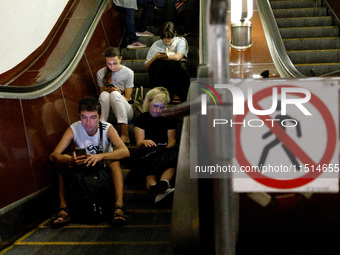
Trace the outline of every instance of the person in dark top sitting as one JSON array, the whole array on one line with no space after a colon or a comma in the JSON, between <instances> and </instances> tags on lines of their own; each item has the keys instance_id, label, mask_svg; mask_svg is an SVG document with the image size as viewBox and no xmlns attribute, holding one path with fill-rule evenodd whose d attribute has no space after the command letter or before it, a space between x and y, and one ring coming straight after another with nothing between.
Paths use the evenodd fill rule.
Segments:
<instances>
[{"instance_id":1,"label":"person in dark top sitting","mask_svg":"<svg viewBox=\"0 0 340 255\"><path fill-rule=\"evenodd\" d=\"M151 87L155 87L161 84L169 91L173 104L186 101L190 82L190 77L187 65L189 48L188 43L184 37L178 36L174 24L171 22L164 22L162 29L160 39L154 42L148 51L145 63L145 69L148 71L150 80Z\"/></svg>"},{"instance_id":2,"label":"person in dark top sitting","mask_svg":"<svg viewBox=\"0 0 340 255\"><path fill-rule=\"evenodd\" d=\"M178 153L178 149L176 146L176 132L177 124L175 120L170 118L162 117L162 113L166 106L170 101L169 92L163 87L155 87L149 91L146 95L143 107L144 112L136 119L134 129L138 153L137 164L146 175L146 188L155 195L155 202L158 202L174 191L174 189L169 185L175 174L175 168L177 164Z\"/></svg>"}]
</instances>

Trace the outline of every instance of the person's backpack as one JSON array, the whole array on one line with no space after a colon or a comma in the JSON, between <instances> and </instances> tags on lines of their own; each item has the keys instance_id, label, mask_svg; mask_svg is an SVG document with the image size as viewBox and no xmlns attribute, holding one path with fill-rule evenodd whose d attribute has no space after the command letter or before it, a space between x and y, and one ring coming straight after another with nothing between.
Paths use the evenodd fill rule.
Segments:
<instances>
[{"instance_id":1,"label":"person's backpack","mask_svg":"<svg viewBox=\"0 0 340 255\"><path fill-rule=\"evenodd\" d=\"M90 167L82 166L84 167L63 168L62 174L66 190L66 196L69 212L72 220L80 222L95 223L102 221L113 215L113 210L115 201L114 198L114 191L113 186L108 169L101 166L102 164L97 163L95 167Z\"/></svg>"},{"instance_id":2,"label":"person's backpack","mask_svg":"<svg viewBox=\"0 0 340 255\"><path fill-rule=\"evenodd\" d=\"M104 220L113 215L115 201L114 196L114 189L109 170L104 163L99 162L94 166L85 167L86 165L62 168L60 172L64 181L66 198L71 219L78 222L97 223ZM100 140L100 150L102 150L102 127L100 122Z\"/></svg>"}]
</instances>

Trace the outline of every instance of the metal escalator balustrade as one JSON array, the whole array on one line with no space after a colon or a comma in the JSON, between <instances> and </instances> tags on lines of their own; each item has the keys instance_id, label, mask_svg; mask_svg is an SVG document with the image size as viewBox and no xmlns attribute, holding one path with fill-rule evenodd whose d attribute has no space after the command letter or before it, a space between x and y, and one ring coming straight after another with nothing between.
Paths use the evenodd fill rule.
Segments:
<instances>
[{"instance_id":1,"label":"metal escalator balustrade","mask_svg":"<svg viewBox=\"0 0 340 255\"><path fill-rule=\"evenodd\" d=\"M292 1L270 1L271 6L285 47L288 55L298 71L305 76L333 76L340 75L335 72L340 69L339 57L340 55L340 44L339 29L335 24L333 16L330 13L330 8L323 6L320 0L314 0Z\"/></svg>"},{"instance_id":2,"label":"metal escalator balustrade","mask_svg":"<svg viewBox=\"0 0 340 255\"><path fill-rule=\"evenodd\" d=\"M42 97L51 93L57 89L65 83L75 70L82 58L86 48L88 45L92 36L109 1L107 0L97 0L92 9L74 39L65 56L52 71L43 80L27 86L8 86L8 84L2 85L0 83L0 98L5 99L34 99Z\"/></svg>"}]
</instances>

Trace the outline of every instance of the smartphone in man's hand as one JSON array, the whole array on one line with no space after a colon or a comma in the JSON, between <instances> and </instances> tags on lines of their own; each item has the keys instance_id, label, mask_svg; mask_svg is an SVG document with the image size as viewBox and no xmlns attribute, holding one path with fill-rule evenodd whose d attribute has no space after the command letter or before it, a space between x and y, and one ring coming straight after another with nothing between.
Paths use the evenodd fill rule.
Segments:
<instances>
[{"instance_id":1,"label":"smartphone in man's hand","mask_svg":"<svg viewBox=\"0 0 340 255\"><path fill-rule=\"evenodd\" d=\"M81 156L86 155L86 152L85 148L75 148L76 155L77 157Z\"/></svg>"}]
</instances>

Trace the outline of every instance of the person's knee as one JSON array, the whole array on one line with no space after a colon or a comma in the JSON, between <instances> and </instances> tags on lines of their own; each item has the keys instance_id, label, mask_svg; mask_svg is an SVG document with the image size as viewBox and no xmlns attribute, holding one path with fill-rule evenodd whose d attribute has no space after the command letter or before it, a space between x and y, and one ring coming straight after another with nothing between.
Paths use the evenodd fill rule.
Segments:
<instances>
[{"instance_id":1,"label":"person's knee","mask_svg":"<svg viewBox=\"0 0 340 255\"><path fill-rule=\"evenodd\" d=\"M176 68L179 64L179 61L173 60L168 60L167 64L168 62L168 65L172 66L176 66Z\"/></svg>"},{"instance_id":2,"label":"person's knee","mask_svg":"<svg viewBox=\"0 0 340 255\"><path fill-rule=\"evenodd\" d=\"M165 68L166 62L160 59L157 59L151 63L149 72L152 71L150 72L155 71L159 71L163 70L164 66Z\"/></svg>"},{"instance_id":3,"label":"person's knee","mask_svg":"<svg viewBox=\"0 0 340 255\"><path fill-rule=\"evenodd\" d=\"M114 91L110 93L109 98L110 96L110 101L114 103L117 102L121 101L121 95L118 91Z\"/></svg>"},{"instance_id":4,"label":"person's knee","mask_svg":"<svg viewBox=\"0 0 340 255\"><path fill-rule=\"evenodd\" d=\"M169 60L167 64L169 66L167 67L170 71L171 70L174 72L179 74L180 72L181 74L182 69L181 65L179 61L171 60Z\"/></svg>"},{"instance_id":5,"label":"person's knee","mask_svg":"<svg viewBox=\"0 0 340 255\"><path fill-rule=\"evenodd\" d=\"M110 96L110 93L106 92L108 91L104 91L100 94L99 99L99 101L102 102L109 102L110 98L109 100Z\"/></svg>"},{"instance_id":6,"label":"person's knee","mask_svg":"<svg viewBox=\"0 0 340 255\"><path fill-rule=\"evenodd\" d=\"M113 107L115 107L118 105L116 104L121 104L122 102L122 96L118 91L114 91L110 93L109 98L110 105Z\"/></svg>"},{"instance_id":7,"label":"person's knee","mask_svg":"<svg viewBox=\"0 0 340 255\"><path fill-rule=\"evenodd\" d=\"M120 161L118 160L110 160L108 161L107 162L108 166L111 172L114 173L117 171L120 172L118 171L122 171L122 170L120 166Z\"/></svg>"}]
</instances>

